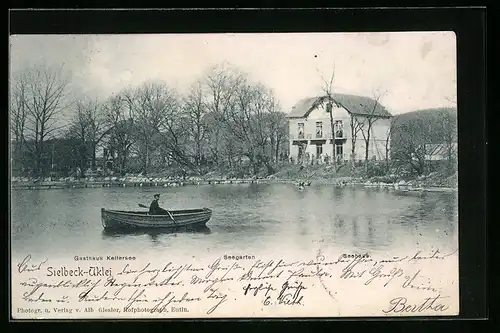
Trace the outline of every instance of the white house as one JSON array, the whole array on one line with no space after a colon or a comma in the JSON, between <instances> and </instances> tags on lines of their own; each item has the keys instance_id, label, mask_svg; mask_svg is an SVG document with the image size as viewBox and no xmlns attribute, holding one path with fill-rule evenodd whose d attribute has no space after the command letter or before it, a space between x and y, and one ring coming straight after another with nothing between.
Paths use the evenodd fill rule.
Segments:
<instances>
[{"instance_id":1,"label":"white house","mask_svg":"<svg viewBox=\"0 0 500 333\"><path fill-rule=\"evenodd\" d=\"M447 160L451 156L455 156L458 151L458 146L456 142L451 143L445 143L429 144L425 144L425 161L440 161Z\"/></svg>"},{"instance_id":2,"label":"white house","mask_svg":"<svg viewBox=\"0 0 500 333\"><path fill-rule=\"evenodd\" d=\"M369 159L385 159L386 145L390 143L389 137L390 133L391 115L384 106L373 99L368 97L344 94L333 94L331 102L327 96L312 97L301 100L295 105L287 116L289 123L290 157L296 162L306 159L313 159L320 164L332 158L334 144L336 160L349 161L352 157L352 142L356 143L354 160L361 161L365 159L365 137L370 127L369 154ZM333 138L331 129L330 108L332 112L335 138ZM352 139L355 132L355 140Z\"/></svg>"}]
</instances>

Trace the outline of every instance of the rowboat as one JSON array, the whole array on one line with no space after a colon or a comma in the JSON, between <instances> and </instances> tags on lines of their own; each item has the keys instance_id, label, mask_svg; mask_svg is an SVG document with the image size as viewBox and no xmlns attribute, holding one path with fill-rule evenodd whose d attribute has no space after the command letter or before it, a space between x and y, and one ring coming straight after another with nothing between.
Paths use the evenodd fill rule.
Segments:
<instances>
[{"instance_id":1,"label":"rowboat","mask_svg":"<svg viewBox=\"0 0 500 333\"><path fill-rule=\"evenodd\" d=\"M143 211L130 211L108 210L101 207L101 220L103 228L107 230L116 229L166 229L189 228L195 228L204 227L210 219L213 211L207 208L186 210L175 210L169 211L169 214L163 215L151 215L147 212Z\"/></svg>"}]
</instances>

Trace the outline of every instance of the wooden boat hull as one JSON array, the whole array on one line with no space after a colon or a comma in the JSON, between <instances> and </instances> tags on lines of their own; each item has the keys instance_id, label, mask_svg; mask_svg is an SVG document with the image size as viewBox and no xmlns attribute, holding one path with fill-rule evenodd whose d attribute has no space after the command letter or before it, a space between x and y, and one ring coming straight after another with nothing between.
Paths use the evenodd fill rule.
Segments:
<instances>
[{"instance_id":1,"label":"wooden boat hull","mask_svg":"<svg viewBox=\"0 0 500 333\"><path fill-rule=\"evenodd\" d=\"M101 210L101 219L103 228L107 230L120 229L166 229L189 228L197 228L205 226L210 219L212 214L211 210L207 208L199 209L186 210L170 211L170 214L162 215L150 215L145 211L138 212L107 210L103 208Z\"/></svg>"}]
</instances>

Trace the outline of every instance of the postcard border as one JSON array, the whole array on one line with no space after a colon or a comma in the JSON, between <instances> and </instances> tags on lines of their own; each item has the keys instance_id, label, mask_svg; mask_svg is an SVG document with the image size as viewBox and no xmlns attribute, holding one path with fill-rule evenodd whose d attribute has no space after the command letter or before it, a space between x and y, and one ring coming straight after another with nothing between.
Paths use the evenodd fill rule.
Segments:
<instances>
[{"instance_id":1,"label":"postcard border","mask_svg":"<svg viewBox=\"0 0 500 333\"><path fill-rule=\"evenodd\" d=\"M158 11L117 10L81 11L55 11L51 10L37 11L14 10L10 12L10 34L73 33L122 33L145 32L151 33L240 32L302 32L421 31L454 31L457 36L459 139L459 203L460 221L459 225L460 245L460 319L475 319L487 317L486 298L486 180L486 119L485 96L485 12L482 8L468 9L427 9L359 10L337 9L299 10L248 10L178 11L174 10ZM264 321L312 320L357 321L361 318L285 318L274 319ZM196 319L174 319L178 321L234 321L234 319L221 319L200 318ZM10 263L10 213L5 234L9 245L7 259ZM411 321L422 317L406 318L386 318L382 320L400 320ZM262 318L237 319L241 321L262 320ZM383 318L363 318L369 321L380 320ZM164 319L148 319L147 321L167 321ZM126 318L113 321L128 321ZM10 296L10 278L8 287ZM60 322L66 320L49 320Z\"/></svg>"}]
</instances>

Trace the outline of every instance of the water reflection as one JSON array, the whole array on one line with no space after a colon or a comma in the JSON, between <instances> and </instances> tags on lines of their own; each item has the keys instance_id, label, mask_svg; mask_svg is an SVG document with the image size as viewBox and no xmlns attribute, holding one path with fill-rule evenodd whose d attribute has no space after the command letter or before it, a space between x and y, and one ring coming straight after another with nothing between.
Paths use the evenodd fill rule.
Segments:
<instances>
[{"instance_id":1,"label":"water reflection","mask_svg":"<svg viewBox=\"0 0 500 333\"><path fill-rule=\"evenodd\" d=\"M64 247L78 251L94 250L106 252L110 250L127 252L142 251L159 251L201 253L215 249L223 249L229 251L255 251L310 250L314 241L323 240L340 251L359 249L388 250L420 244L448 245L457 248L458 202L456 193L409 193L374 189L342 188L324 185L313 185L300 192L291 184L235 184L225 185L192 186L156 189L162 196L162 205L172 209L210 207L214 212L205 230L158 230L104 231L101 224L100 207L123 210L135 210L138 202L149 201L152 192L136 188L107 188L34 191L13 191L11 197L11 237L13 251L27 251L59 254Z\"/></svg>"},{"instance_id":2,"label":"water reflection","mask_svg":"<svg viewBox=\"0 0 500 333\"><path fill-rule=\"evenodd\" d=\"M393 193L400 196L417 197L422 197L426 195L428 193L421 191L412 191L399 189L395 189L394 191L393 189Z\"/></svg>"},{"instance_id":3,"label":"water reflection","mask_svg":"<svg viewBox=\"0 0 500 333\"><path fill-rule=\"evenodd\" d=\"M368 238L367 237L369 246L373 246L374 244L374 235L375 235L373 223L373 218L371 217L367 217L368 230L367 234Z\"/></svg>"},{"instance_id":4,"label":"water reflection","mask_svg":"<svg viewBox=\"0 0 500 333\"><path fill-rule=\"evenodd\" d=\"M119 238L127 236L137 236L146 235L150 236L152 240L157 240L160 235L175 234L179 233L198 234L211 234L211 229L206 226L201 227L189 228L188 227L172 228L166 228L144 229L103 229L102 234L103 238Z\"/></svg>"},{"instance_id":5,"label":"water reflection","mask_svg":"<svg viewBox=\"0 0 500 333\"><path fill-rule=\"evenodd\" d=\"M360 237L358 229L358 220L355 216L352 220L352 228L353 244L355 247L359 247L360 239Z\"/></svg>"},{"instance_id":6,"label":"water reflection","mask_svg":"<svg viewBox=\"0 0 500 333\"><path fill-rule=\"evenodd\" d=\"M338 200L342 198L344 194L343 188L338 187L334 187L334 196L335 200Z\"/></svg>"}]
</instances>

